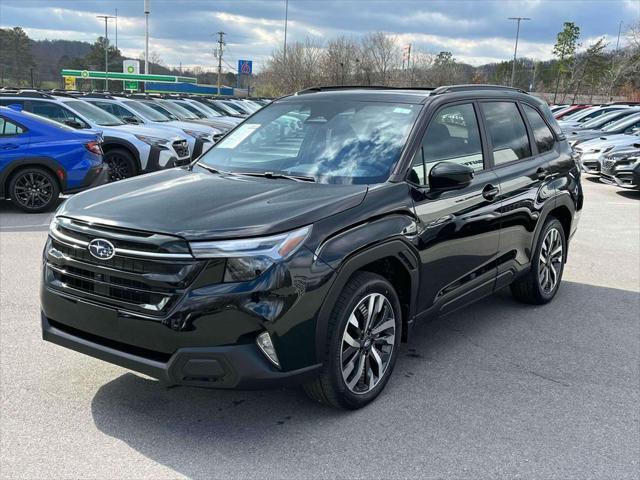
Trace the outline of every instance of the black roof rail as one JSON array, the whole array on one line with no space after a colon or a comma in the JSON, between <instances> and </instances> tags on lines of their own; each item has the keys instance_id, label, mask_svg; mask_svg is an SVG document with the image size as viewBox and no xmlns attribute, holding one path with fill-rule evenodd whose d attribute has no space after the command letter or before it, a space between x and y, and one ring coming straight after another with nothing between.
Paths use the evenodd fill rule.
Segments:
<instances>
[{"instance_id":1,"label":"black roof rail","mask_svg":"<svg viewBox=\"0 0 640 480\"><path fill-rule=\"evenodd\" d=\"M359 89L382 90L398 90L403 91L412 90L430 92L436 90L435 87L407 87L409 86L401 87L392 86L374 85L331 85L327 86L320 86L310 87L296 92L295 95L325 91L348 90Z\"/></svg>"},{"instance_id":2,"label":"black roof rail","mask_svg":"<svg viewBox=\"0 0 640 480\"><path fill-rule=\"evenodd\" d=\"M91 93L86 93L82 95L82 97L87 98L95 98L110 99L115 98L115 96L109 93L93 92L89 92Z\"/></svg>"},{"instance_id":3,"label":"black roof rail","mask_svg":"<svg viewBox=\"0 0 640 480\"><path fill-rule=\"evenodd\" d=\"M518 88L507 86L498 85L482 84L463 84L459 85L442 86L437 88L432 91L432 95L437 95L446 93L450 93L463 91L492 90L500 90L513 91L528 94L528 92Z\"/></svg>"}]
</instances>

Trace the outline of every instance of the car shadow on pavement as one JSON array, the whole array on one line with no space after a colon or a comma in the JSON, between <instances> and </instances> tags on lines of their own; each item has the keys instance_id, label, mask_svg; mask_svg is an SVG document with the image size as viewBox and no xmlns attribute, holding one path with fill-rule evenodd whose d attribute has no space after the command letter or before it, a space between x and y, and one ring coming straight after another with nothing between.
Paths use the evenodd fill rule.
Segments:
<instances>
[{"instance_id":1,"label":"car shadow on pavement","mask_svg":"<svg viewBox=\"0 0 640 480\"><path fill-rule=\"evenodd\" d=\"M523 390L540 415L555 415L557 395L581 426L586 413L571 403L580 405L583 389L599 383L601 378L613 378L627 389L627 382L634 384L636 347L633 332L637 330L638 293L565 281L555 301L545 306L530 306L517 303L506 290L437 321L417 325L408 344L403 345L392 379L376 402L356 412L339 411L310 402L300 389L256 391L229 391L167 386L145 377L126 373L99 388L91 403L94 425L104 434L121 440L146 457L190 478L222 478L230 476L284 477L305 470L309 476L337 476L350 474L340 468L337 450L348 456L359 450L358 440L367 430L367 426L387 421L387 433L378 438L376 448L359 452L371 462L360 474L374 475L380 449L387 458L413 451L415 465L435 454L449 456L437 445L450 445L452 457L463 454L460 449L477 447L459 445L461 432L474 443L490 449L504 427L530 413L514 408L519 396ZM520 429L512 440L514 448L540 448L538 469L553 456L574 455L576 445L566 443L562 438L589 438L583 441L598 444L596 430L605 426L588 424L587 431L557 432L564 427L544 424L530 430ZM452 470L431 471L455 477L470 475L463 462ZM423 444L421 429L442 436L434 445ZM326 457L315 465L308 455L320 444ZM494 405L501 420L495 423L478 420L493 415L485 409ZM458 413L477 419L463 427L456 422ZM634 414L619 406L616 415ZM608 333L608 314L616 324ZM536 460L527 466L535 477ZM616 345L617 351L610 351L610 345ZM477 395L486 395L479 403Z\"/></svg>"},{"instance_id":2,"label":"car shadow on pavement","mask_svg":"<svg viewBox=\"0 0 640 480\"><path fill-rule=\"evenodd\" d=\"M637 200L640 200L640 190L620 190L615 193L625 198Z\"/></svg>"}]
</instances>

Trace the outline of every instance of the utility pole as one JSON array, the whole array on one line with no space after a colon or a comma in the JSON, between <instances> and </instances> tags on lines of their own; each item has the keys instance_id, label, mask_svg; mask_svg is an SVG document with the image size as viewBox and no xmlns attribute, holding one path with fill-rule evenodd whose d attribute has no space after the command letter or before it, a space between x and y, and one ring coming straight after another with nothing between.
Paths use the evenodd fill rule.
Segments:
<instances>
[{"instance_id":1,"label":"utility pole","mask_svg":"<svg viewBox=\"0 0 640 480\"><path fill-rule=\"evenodd\" d=\"M287 46L287 37L288 15L288 0L285 0L285 14L284 35L284 40L283 55L285 64L286 64Z\"/></svg>"},{"instance_id":2,"label":"utility pole","mask_svg":"<svg viewBox=\"0 0 640 480\"><path fill-rule=\"evenodd\" d=\"M533 71L531 84L529 90L529 92L531 92L535 91L535 85L537 69L538 64L534 59L533 66Z\"/></svg>"},{"instance_id":3,"label":"utility pole","mask_svg":"<svg viewBox=\"0 0 640 480\"><path fill-rule=\"evenodd\" d=\"M108 49L109 45L108 36L108 20L116 17L108 15L101 15L96 18L104 19L105 29L104 45L105 55L105 91L108 91Z\"/></svg>"},{"instance_id":4,"label":"utility pole","mask_svg":"<svg viewBox=\"0 0 640 480\"><path fill-rule=\"evenodd\" d=\"M149 26L150 4L150 0L144 0L145 29L145 53L144 57L145 61L145 74L150 74L149 67Z\"/></svg>"},{"instance_id":5,"label":"utility pole","mask_svg":"<svg viewBox=\"0 0 640 480\"><path fill-rule=\"evenodd\" d=\"M216 55L218 59L218 68L217 83L218 95L220 95L221 89L222 66L223 52L223 46L225 45L224 38L225 32L220 31L216 33L219 37L218 42L218 49Z\"/></svg>"},{"instance_id":6,"label":"utility pole","mask_svg":"<svg viewBox=\"0 0 640 480\"><path fill-rule=\"evenodd\" d=\"M517 28L515 44L513 63L512 70L511 81L510 86L513 87L515 79L516 62L517 54L518 42L519 38L520 22L524 20L532 20L527 17L509 17L508 20L513 20L517 21Z\"/></svg>"},{"instance_id":7,"label":"utility pole","mask_svg":"<svg viewBox=\"0 0 640 480\"><path fill-rule=\"evenodd\" d=\"M116 51L118 48L118 10L116 7L115 12L115 45Z\"/></svg>"},{"instance_id":8,"label":"utility pole","mask_svg":"<svg viewBox=\"0 0 640 480\"><path fill-rule=\"evenodd\" d=\"M613 101L613 92L615 80L615 76L614 69L619 49L619 45L623 21L619 21L619 29L617 38L616 47L614 54L612 58L611 69L612 76L610 85L609 94L609 101Z\"/></svg>"}]
</instances>

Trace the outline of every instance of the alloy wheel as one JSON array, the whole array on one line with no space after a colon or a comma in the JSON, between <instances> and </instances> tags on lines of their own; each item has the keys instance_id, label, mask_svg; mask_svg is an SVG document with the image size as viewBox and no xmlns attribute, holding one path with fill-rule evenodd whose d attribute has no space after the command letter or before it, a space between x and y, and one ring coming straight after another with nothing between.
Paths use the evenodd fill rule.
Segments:
<instances>
[{"instance_id":1,"label":"alloy wheel","mask_svg":"<svg viewBox=\"0 0 640 480\"><path fill-rule=\"evenodd\" d=\"M128 159L125 158L118 155L112 155L104 160L109 168L109 182L113 182L127 178L129 178L132 174L132 173Z\"/></svg>"},{"instance_id":2,"label":"alloy wheel","mask_svg":"<svg viewBox=\"0 0 640 480\"><path fill-rule=\"evenodd\" d=\"M47 205L52 199L53 192L54 188L49 177L43 174L36 172L26 172L16 179L13 193L18 203L28 209L39 209Z\"/></svg>"},{"instance_id":3,"label":"alloy wheel","mask_svg":"<svg viewBox=\"0 0 640 480\"><path fill-rule=\"evenodd\" d=\"M538 274L540 286L543 292L547 294L553 291L558 283L563 261L563 242L560 232L555 228L551 228L546 234L541 247L539 255L539 263Z\"/></svg>"},{"instance_id":4,"label":"alloy wheel","mask_svg":"<svg viewBox=\"0 0 640 480\"><path fill-rule=\"evenodd\" d=\"M345 327L342 338L340 360L343 378L348 389L357 394L364 394L369 392L378 384L385 374L393 352L396 331L394 311L387 297L379 293L372 293L363 298L353 310Z\"/></svg>"}]
</instances>

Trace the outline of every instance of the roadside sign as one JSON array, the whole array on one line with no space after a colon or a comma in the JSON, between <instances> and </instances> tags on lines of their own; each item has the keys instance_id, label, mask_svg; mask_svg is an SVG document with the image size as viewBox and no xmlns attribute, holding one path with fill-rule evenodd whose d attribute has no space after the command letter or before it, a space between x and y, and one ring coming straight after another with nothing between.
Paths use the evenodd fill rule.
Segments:
<instances>
[{"instance_id":1,"label":"roadside sign","mask_svg":"<svg viewBox=\"0 0 640 480\"><path fill-rule=\"evenodd\" d=\"M251 75L252 73L252 61L250 60L238 60L238 73L242 75Z\"/></svg>"},{"instance_id":2,"label":"roadside sign","mask_svg":"<svg viewBox=\"0 0 640 480\"><path fill-rule=\"evenodd\" d=\"M74 77L64 77L64 89L67 90L77 90L76 85L76 78Z\"/></svg>"},{"instance_id":3,"label":"roadside sign","mask_svg":"<svg viewBox=\"0 0 640 480\"><path fill-rule=\"evenodd\" d=\"M138 75L140 72L140 64L139 60L132 60L128 59L123 61L123 73L130 75ZM134 80L128 80L124 79L123 84L124 90L134 91L138 91L139 87L139 82Z\"/></svg>"}]
</instances>

